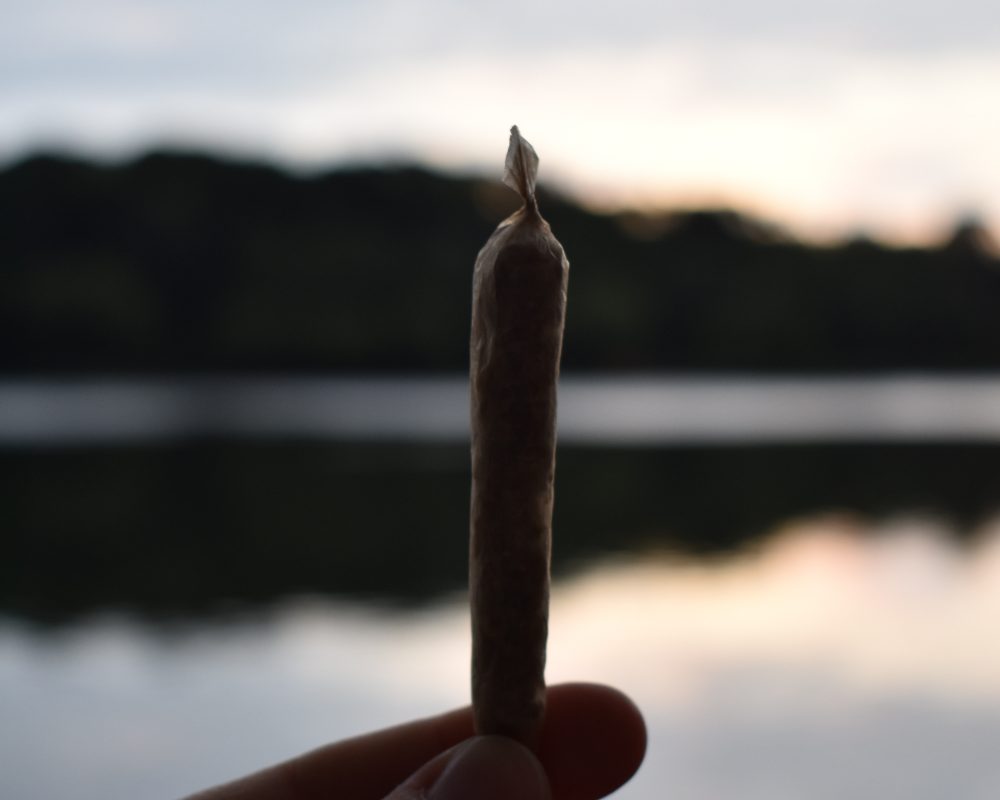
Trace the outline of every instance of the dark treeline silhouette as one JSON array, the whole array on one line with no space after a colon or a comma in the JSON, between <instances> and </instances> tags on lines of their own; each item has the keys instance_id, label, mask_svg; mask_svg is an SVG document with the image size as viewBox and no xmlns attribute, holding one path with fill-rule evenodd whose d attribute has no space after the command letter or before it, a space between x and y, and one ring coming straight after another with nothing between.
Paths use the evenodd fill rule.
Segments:
<instances>
[{"instance_id":1,"label":"dark treeline silhouette","mask_svg":"<svg viewBox=\"0 0 1000 800\"><path fill-rule=\"evenodd\" d=\"M513 193L493 181L445 177L414 168L341 170L300 178L268 166L233 163L198 155L154 154L122 166L99 165L64 157L33 157L0 171L0 370L10 373L101 371L127 373L185 370L461 370L466 364L471 272L475 254L497 222L517 204ZM723 210L658 215L595 215L559 196L547 195L541 204L572 259L570 308L564 364L566 369L655 369L823 371L894 369L988 369L1000 366L1000 267L971 222L938 248L899 249L859 240L832 247L808 246L763 223Z\"/></svg>"}]
</instances>

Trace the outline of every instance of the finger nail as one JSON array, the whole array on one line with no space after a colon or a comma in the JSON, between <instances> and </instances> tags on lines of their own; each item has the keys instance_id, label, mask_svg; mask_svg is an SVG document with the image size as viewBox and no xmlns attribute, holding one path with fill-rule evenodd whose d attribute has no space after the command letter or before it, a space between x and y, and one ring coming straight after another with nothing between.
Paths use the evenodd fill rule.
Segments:
<instances>
[{"instance_id":1,"label":"finger nail","mask_svg":"<svg viewBox=\"0 0 1000 800\"><path fill-rule=\"evenodd\" d=\"M511 739L499 736L479 736L459 747L428 793L428 800L537 800L549 800L550 795L547 777L541 764L529 750Z\"/></svg>"}]
</instances>

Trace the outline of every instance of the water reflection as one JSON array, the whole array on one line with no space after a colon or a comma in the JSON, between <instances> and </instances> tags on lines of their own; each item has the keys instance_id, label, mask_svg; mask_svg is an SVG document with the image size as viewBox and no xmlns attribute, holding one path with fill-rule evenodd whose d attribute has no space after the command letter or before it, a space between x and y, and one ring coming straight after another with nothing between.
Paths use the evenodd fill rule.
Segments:
<instances>
[{"instance_id":1,"label":"water reflection","mask_svg":"<svg viewBox=\"0 0 1000 800\"><path fill-rule=\"evenodd\" d=\"M165 446L44 450L0 450L0 511L8 557L0 560L0 608L5 613L60 622L111 608L158 616L201 614L307 594L391 601L408 606L465 587L470 463L467 446L292 442L256 443L207 441ZM971 524L996 512L995 476L1000 474L1000 447L968 444L674 448L560 448L556 485L554 569L563 576L607 555L667 549L683 553L716 554L744 547L790 516L830 509L852 509L878 520L900 509L931 511L961 522L955 532L964 536Z\"/></svg>"},{"instance_id":2,"label":"water reflection","mask_svg":"<svg viewBox=\"0 0 1000 800\"><path fill-rule=\"evenodd\" d=\"M964 549L944 526L925 518L899 519L871 528L842 515L789 524L755 550L709 563L633 557L603 564L558 586L553 597L550 680L591 679L616 683L636 698L650 719L651 743L647 763L620 797L723 800L988 798L1000 793L1000 773L992 745L1000 736L1000 647L994 634L1000 603L1000 523L977 531ZM6 723L0 727L0 795L7 797L73 796L85 800L178 795L334 738L466 702L468 633L462 597L414 613L303 599L260 617L157 630L120 618L105 618L47 634L9 621L0 628L0 699Z\"/></svg>"}]
</instances>

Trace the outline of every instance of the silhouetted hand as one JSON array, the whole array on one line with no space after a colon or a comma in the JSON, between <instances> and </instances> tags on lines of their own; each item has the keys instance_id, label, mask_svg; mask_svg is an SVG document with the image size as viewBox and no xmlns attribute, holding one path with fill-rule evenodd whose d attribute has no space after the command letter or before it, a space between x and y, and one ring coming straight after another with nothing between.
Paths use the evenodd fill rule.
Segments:
<instances>
[{"instance_id":1,"label":"silhouetted hand","mask_svg":"<svg viewBox=\"0 0 1000 800\"><path fill-rule=\"evenodd\" d=\"M504 737L473 737L471 709L466 708L335 743L242 779L192 796L189 800L469 800L595 800L615 790L633 775L645 755L646 731L640 712L628 698L611 687L578 683L551 687L537 754Z\"/></svg>"}]
</instances>

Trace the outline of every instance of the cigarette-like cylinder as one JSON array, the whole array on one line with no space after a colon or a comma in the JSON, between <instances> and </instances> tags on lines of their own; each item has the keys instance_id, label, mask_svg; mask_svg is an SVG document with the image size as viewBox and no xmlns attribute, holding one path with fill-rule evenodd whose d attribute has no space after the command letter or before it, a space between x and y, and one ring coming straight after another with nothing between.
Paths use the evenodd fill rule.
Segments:
<instances>
[{"instance_id":1,"label":"cigarette-like cylinder","mask_svg":"<svg viewBox=\"0 0 1000 800\"><path fill-rule=\"evenodd\" d=\"M504 180L520 192L525 204L499 226L480 252L475 265L470 356L472 473L470 552L470 595L472 626L472 696L477 733L506 735L534 747L544 712L546 650L556 437L556 392L563 335L569 265L562 247L538 212L534 191L538 156L513 127Z\"/></svg>"}]
</instances>

